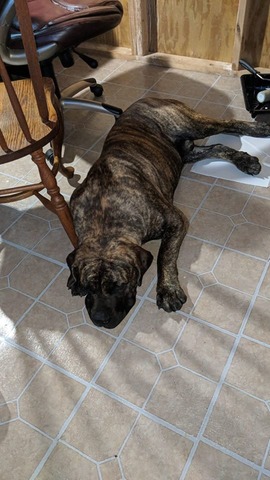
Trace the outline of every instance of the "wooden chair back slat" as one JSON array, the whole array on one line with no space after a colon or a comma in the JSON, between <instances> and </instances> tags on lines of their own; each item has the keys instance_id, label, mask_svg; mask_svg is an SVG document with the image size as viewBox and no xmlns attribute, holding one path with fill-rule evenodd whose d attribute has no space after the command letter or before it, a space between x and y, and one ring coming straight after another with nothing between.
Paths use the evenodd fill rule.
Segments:
<instances>
[{"instance_id":1,"label":"wooden chair back slat","mask_svg":"<svg viewBox=\"0 0 270 480\"><path fill-rule=\"evenodd\" d=\"M37 53L35 41L32 28L32 24L29 12L28 4L27 0L15 0L15 6L18 19L23 42L24 48L26 54L30 75L33 81L33 86L34 90L39 113L43 122L48 124L49 120L49 116L47 104L44 91L43 84L42 76Z\"/></svg>"},{"instance_id":2,"label":"wooden chair back slat","mask_svg":"<svg viewBox=\"0 0 270 480\"><path fill-rule=\"evenodd\" d=\"M34 140L32 139L26 119L19 101L11 81L8 74L5 65L0 57L0 74L5 85L6 90L8 94L10 101L15 113L21 128L25 136L26 140L30 143Z\"/></svg>"},{"instance_id":3,"label":"wooden chair back slat","mask_svg":"<svg viewBox=\"0 0 270 480\"><path fill-rule=\"evenodd\" d=\"M9 153L10 151L10 149L8 147L2 131L0 128L0 147L2 148L4 152Z\"/></svg>"}]
</instances>

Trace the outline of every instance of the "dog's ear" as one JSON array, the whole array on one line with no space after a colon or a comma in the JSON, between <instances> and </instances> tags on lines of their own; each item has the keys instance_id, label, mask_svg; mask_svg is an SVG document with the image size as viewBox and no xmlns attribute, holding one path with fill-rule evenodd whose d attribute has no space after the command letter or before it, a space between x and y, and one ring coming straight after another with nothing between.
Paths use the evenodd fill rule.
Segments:
<instances>
[{"instance_id":1,"label":"dog's ear","mask_svg":"<svg viewBox=\"0 0 270 480\"><path fill-rule=\"evenodd\" d=\"M66 259L66 261L71 273L68 279L67 284L68 289L72 289L71 290L72 295L80 295L80 290L79 272L78 268L73 265L75 258L75 256L76 250L75 250L69 254Z\"/></svg>"},{"instance_id":2,"label":"dog's ear","mask_svg":"<svg viewBox=\"0 0 270 480\"><path fill-rule=\"evenodd\" d=\"M153 260L153 255L148 251L139 246L136 246L135 249L137 261L137 266L139 273L138 282L138 286L140 286L142 282L142 278L144 274L150 266Z\"/></svg>"}]
</instances>

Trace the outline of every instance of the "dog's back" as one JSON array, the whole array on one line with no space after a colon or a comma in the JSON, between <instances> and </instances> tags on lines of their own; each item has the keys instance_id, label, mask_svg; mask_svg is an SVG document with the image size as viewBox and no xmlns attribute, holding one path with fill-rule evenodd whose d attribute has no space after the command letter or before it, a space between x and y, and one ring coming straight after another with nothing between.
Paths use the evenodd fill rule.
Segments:
<instances>
[{"instance_id":1,"label":"dog's back","mask_svg":"<svg viewBox=\"0 0 270 480\"><path fill-rule=\"evenodd\" d=\"M91 228L98 233L101 225L106 225L121 221L127 229L130 222L130 227L142 233L145 229L141 219L149 216L149 204L153 209L158 195L164 202L172 201L174 192L179 180L183 164L181 157L175 146L172 136L168 136L163 130L168 112L163 112L165 116L162 124L163 115L157 113L160 108L160 102L148 98L135 103L122 114L107 136L100 157L92 167L82 185L77 188L72 195L70 203L76 229L81 239L85 227L89 236L89 221L85 226L85 218L88 213L91 217ZM164 109L181 108L181 102L164 101ZM101 217L106 218L103 222ZM109 235L110 225L107 234Z\"/></svg>"}]
</instances>

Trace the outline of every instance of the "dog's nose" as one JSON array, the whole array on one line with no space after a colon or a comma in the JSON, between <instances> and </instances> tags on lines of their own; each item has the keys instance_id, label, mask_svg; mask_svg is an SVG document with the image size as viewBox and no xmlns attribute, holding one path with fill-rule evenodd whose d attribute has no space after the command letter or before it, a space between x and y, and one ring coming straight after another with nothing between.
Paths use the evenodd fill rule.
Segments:
<instances>
[{"instance_id":1,"label":"dog's nose","mask_svg":"<svg viewBox=\"0 0 270 480\"><path fill-rule=\"evenodd\" d=\"M94 323L100 325L98 326L106 325L108 324L110 319L106 316L106 312L101 311L97 311L95 312L91 312L91 319Z\"/></svg>"}]
</instances>

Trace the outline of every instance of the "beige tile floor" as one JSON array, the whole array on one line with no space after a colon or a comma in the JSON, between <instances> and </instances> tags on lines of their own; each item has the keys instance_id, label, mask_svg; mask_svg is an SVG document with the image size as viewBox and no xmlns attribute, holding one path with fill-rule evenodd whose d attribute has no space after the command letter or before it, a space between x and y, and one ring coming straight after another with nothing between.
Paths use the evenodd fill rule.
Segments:
<instances>
[{"instance_id":1,"label":"beige tile floor","mask_svg":"<svg viewBox=\"0 0 270 480\"><path fill-rule=\"evenodd\" d=\"M270 190L196 175L185 169L174 199L190 218L190 228L179 257L179 271L182 284L188 294L188 301L181 312L170 314L158 310L155 304L156 267L152 264L138 293L137 303L126 320L112 332L95 328L87 316L83 299L71 296L66 287L68 271L64 260L72 248L56 218L32 199L22 202L1 206L1 230L2 236L0 292L1 297L0 338L1 365L0 378L0 480L121 480L264 480L270 477L270 272L269 263L270 241ZM106 102L125 108L136 99L149 94L181 99L197 110L219 118L251 119L244 107L239 80L212 74L204 74L151 66L133 61L100 59L100 67L95 75L104 83ZM65 161L76 166L76 177L69 183L59 175L59 183L67 198L98 156L106 133L114 121L105 115L66 111ZM10 185L30 181L37 173L29 160L1 168L0 185ZM57 64L59 81L63 87L89 72L84 64L79 62L66 72ZM149 247L155 254L158 243L152 242Z\"/></svg>"}]
</instances>

